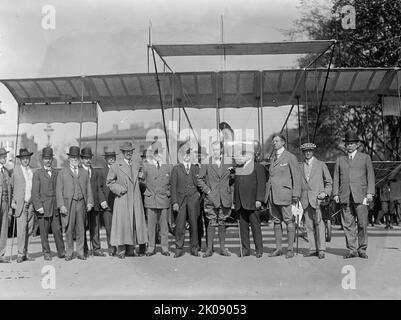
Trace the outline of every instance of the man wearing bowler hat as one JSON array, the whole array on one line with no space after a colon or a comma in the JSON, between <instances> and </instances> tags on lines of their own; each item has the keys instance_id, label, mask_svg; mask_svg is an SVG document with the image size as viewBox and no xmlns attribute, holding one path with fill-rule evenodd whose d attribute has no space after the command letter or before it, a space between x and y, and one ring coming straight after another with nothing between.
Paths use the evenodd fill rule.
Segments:
<instances>
[{"instance_id":1,"label":"man wearing bowler hat","mask_svg":"<svg viewBox=\"0 0 401 320\"><path fill-rule=\"evenodd\" d=\"M106 184L107 176L111 167L116 161L116 154L113 150L108 152L105 152L104 156L107 163L105 167L101 168L98 175L98 183L97 188L99 201L102 212L103 221L106 231L107 240L108 248L108 252L110 256L115 256L116 252L116 247L111 245L110 241L112 221L113 210L115 195Z\"/></svg>"},{"instance_id":2,"label":"man wearing bowler hat","mask_svg":"<svg viewBox=\"0 0 401 320\"><path fill-rule=\"evenodd\" d=\"M0 148L0 263L9 263L10 261L5 255L7 245L8 233L8 218L9 211L11 204L11 179L10 174L5 165L7 161L7 156L8 152L4 148Z\"/></svg>"},{"instance_id":3,"label":"man wearing bowler hat","mask_svg":"<svg viewBox=\"0 0 401 320\"><path fill-rule=\"evenodd\" d=\"M316 256L320 259L325 258L325 225L322 217L322 213L319 204L331 195L332 187L332 179L326 164L314 157L314 151L317 146L313 143L305 143L300 146L304 156L304 160L301 164L302 180L302 185L301 202L304 212L309 245L309 252L305 256L307 257Z\"/></svg>"},{"instance_id":4,"label":"man wearing bowler hat","mask_svg":"<svg viewBox=\"0 0 401 320\"><path fill-rule=\"evenodd\" d=\"M51 228L56 245L58 257L61 258L65 258L65 248L62 231L60 214L57 208L56 193L56 186L58 171L52 168L53 156L53 149L49 147L45 147L42 151L42 156L43 166L33 173L32 192L32 201L37 215L40 232L42 248L42 252L44 253L44 260L48 261L52 260L50 247L48 239L49 230Z\"/></svg>"},{"instance_id":5,"label":"man wearing bowler hat","mask_svg":"<svg viewBox=\"0 0 401 320\"><path fill-rule=\"evenodd\" d=\"M69 165L61 170L57 176L56 191L57 206L60 210L62 223L66 236L66 253L65 260L69 261L73 259L74 239L75 234L78 259L83 260L87 260L84 251L85 223L86 212L90 212L93 207L93 197L89 174L81 167L79 167L80 161L80 148L77 146L70 146L68 154Z\"/></svg>"},{"instance_id":6,"label":"man wearing bowler hat","mask_svg":"<svg viewBox=\"0 0 401 320\"><path fill-rule=\"evenodd\" d=\"M333 190L334 200L342 205L342 213L341 217L346 239L347 249L350 251L343 257L346 259L355 257L368 258L366 253L368 241L367 227L368 225L368 205L373 201L373 197L375 193L375 177L371 159L368 155L358 151L359 143L359 137L353 132L347 132L344 139L347 155L339 157L336 161L334 172L334 181Z\"/></svg>"},{"instance_id":7,"label":"man wearing bowler hat","mask_svg":"<svg viewBox=\"0 0 401 320\"><path fill-rule=\"evenodd\" d=\"M12 186L13 194L11 206L15 211L15 215L17 223L17 232L18 252L17 263L20 263L24 261L31 261L35 259L29 257L28 250L29 236L32 235L34 220L34 210L31 197L32 191L33 169L29 166L32 154L34 153L28 151L26 148L21 148L18 155L16 157L20 159L20 164L15 167L12 177Z\"/></svg>"},{"instance_id":8,"label":"man wearing bowler hat","mask_svg":"<svg viewBox=\"0 0 401 320\"><path fill-rule=\"evenodd\" d=\"M92 167L92 161L93 155L92 151L90 147L85 147L81 149L81 161L82 167L88 174L90 178L91 187L93 194L94 207L87 214L85 224L84 251L85 255L88 255L88 247L86 234L86 230L89 229L91 243L93 250L92 254L95 256L106 256L101 250L100 237L100 220L99 216L100 210L99 196L98 183L98 171Z\"/></svg>"},{"instance_id":9,"label":"man wearing bowler hat","mask_svg":"<svg viewBox=\"0 0 401 320\"><path fill-rule=\"evenodd\" d=\"M107 177L107 187L115 194L110 244L117 247L117 254L118 258L123 259L128 255L134 256L143 255L141 248L148 242L148 236L146 222L143 205L141 197L138 179L139 169L139 165L132 160L134 147L131 142L126 142L121 145L120 149L123 155L123 159L118 159L110 168ZM135 245L139 244L140 248L139 255L135 251Z\"/></svg>"}]
</instances>

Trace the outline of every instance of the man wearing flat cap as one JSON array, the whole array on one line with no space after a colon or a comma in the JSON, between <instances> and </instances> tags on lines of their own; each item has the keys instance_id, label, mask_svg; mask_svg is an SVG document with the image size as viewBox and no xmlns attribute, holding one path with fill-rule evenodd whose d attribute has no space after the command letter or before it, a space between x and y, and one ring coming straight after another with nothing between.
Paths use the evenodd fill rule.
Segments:
<instances>
[{"instance_id":1,"label":"man wearing flat cap","mask_svg":"<svg viewBox=\"0 0 401 320\"><path fill-rule=\"evenodd\" d=\"M93 155L92 151L90 147L85 147L81 149L81 155L80 153L82 167L88 174L90 178L91 187L93 194L94 207L87 213L85 223L86 229L85 228L84 247L84 251L85 255L88 255L89 251L87 242L86 231L89 228L90 240L93 251L92 254L95 256L106 256L101 250L100 235L100 218L99 216L101 207L99 201L98 178L98 171L92 167L92 161Z\"/></svg>"},{"instance_id":2,"label":"man wearing flat cap","mask_svg":"<svg viewBox=\"0 0 401 320\"><path fill-rule=\"evenodd\" d=\"M368 206L373 200L373 196L375 193L375 178L372 163L370 156L357 150L359 145L359 137L353 132L347 132L344 139L347 155L339 157L336 161L334 173L333 195L336 202L341 204L342 210L341 217L346 239L347 249L350 251L343 257L346 259L355 257L368 258L366 253L368 241L367 227L368 225Z\"/></svg>"},{"instance_id":3,"label":"man wearing flat cap","mask_svg":"<svg viewBox=\"0 0 401 320\"><path fill-rule=\"evenodd\" d=\"M120 149L123 155L123 159L118 159L110 168L107 177L106 185L115 195L112 220L111 237L110 241L111 245L117 247L117 254L118 258L123 259L128 255L134 256L138 255L135 251L135 246L138 244L143 247L148 241L148 235L144 210L141 197L138 178L139 168L138 164L132 161L134 147L131 142L126 142L121 145ZM141 251L139 255L143 255Z\"/></svg>"},{"instance_id":4,"label":"man wearing flat cap","mask_svg":"<svg viewBox=\"0 0 401 320\"><path fill-rule=\"evenodd\" d=\"M9 217L8 218L9 211L11 204L11 179L10 174L5 165L7 161L7 156L8 152L4 148L0 148L0 263L9 263L10 261L5 255L7 246Z\"/></svg>"},{"instance_id":5,"label":"man wearing flat cap","mask_svg":"<svg viewBox=\"0 0 401 320\"><path fill-rule=\"evenodd\" d=\"M187 214L190 225L190 254L194 256L199 256L199 252L200 246L198 234L198 220L200 212L200 191L198 187L197 176L199 172L199 167L193 162L195 161L194 154L191 154L191 148L188 140L184 140L179 143L178 148L180 163L175 166L174 167L171 174L171 198L173 206L173 210L177 212L175 236L176 240L175 244L176 248L175 257L178 258L184 254L184 249L183 251L186 226Z\"/></svg>"},{"instance_id":6,"label":"man wearing flat cap","mask_svg":"<svg viewBox=\"0 0 401 320\"><path fill-rule=\"evenodd\" d=\"M116 256L116 247L111 245L110 241L113 211L115 195L106 184L108 174L111 167L116 161L116 154L113 150L108 152L105 152L104 156L107 164L99 171L97 187L98 195L103 218L104 224L106 230L106 234L108 247L108 252L110 256Z\"/></svg>"},{"instance_id":7,"label":"man wearing flat cap","mask_svg":"<svg viewBox=\"0 0 401 320\"><path fill-rule=\"evenodd\" d=\"M28 151L26 148L21 148L18 155L16 157L20 160L20 164L15 167L12 177L12 185L13 195L11 205L14 210L17 223L17 231L18 253L17 262L20 263L24 261L31 261L34 259L29 257L28 250L29 236L32 235L34 220L34 210L31 195L32 191L33 169L29 166L32 154L34 153Z\"/></svg>"},{"instance_id":8,"label":"man wearing flat cap","mask_svg":"<svg viewBox=\"0 0 401 320\"><path fill-rule=\"evenodd\" d=\"M86 213L91 211L94 203L89 174L83 168L79 166L80 162L80 148L77 146L70 146L68 154L69 165L61 170L57 176L56 191L57 206L61 214L62 225L65 231L66 239L66 253L65 260L68 261L72 260L74 248L74 234L76 241L77 259L86 260L84 252L85 224Z\"/></svg>"},{"instance_id":9,"label":"man wearing flat cap","mask_svg":"<svg viewBox=\"0 0 401 320\"><path fill-rule=\"evenodd\" d=\"M320 207L321 202L331 195L332 187L332 179L326 164L318 159L314 156L314 151L317 146L313 143L305 143L300 146L303 153L304 159L300 166L302 175L302 185L301 202L304 212L309 245L309 252L305 256L307 257L316 256L320 259L325 258L325 251L326 247L325 242L325 225L322 217L322 213Z\"/></svg>"},{"instance_id":10,"label":"man wearing flat cap","mask_svg":"<svg viewBox=\"0 0 401 320\"><path fill-rule=\"evenodd\" d=\"M62 231L61 222L61 218L57 207L56 194L56 187L58 171L52 168L53 156L53 149L49 147L45 147L42 151L42 156L43 166L33 173L32 192L32 201L37 215L41 239L42 249L44 256L44 260L48 261L52 260L50 247L48 237L49 231L51 228L56 245L58 258L65 258L65 248Z\"/></svg>"}]
</instances>

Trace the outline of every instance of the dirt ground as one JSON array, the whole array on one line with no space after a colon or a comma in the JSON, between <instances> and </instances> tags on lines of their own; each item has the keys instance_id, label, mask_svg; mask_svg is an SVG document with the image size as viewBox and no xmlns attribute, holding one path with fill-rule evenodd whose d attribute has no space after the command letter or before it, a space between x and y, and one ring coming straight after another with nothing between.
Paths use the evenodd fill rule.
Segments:
<instances>
[{"instance_id":1,"label":"dirt ground","mask_svg":"<svg viewBox=\"0 0 401 320\"><path fill-rule=\"evenodd\" d=\"M16 264L15 257L11 264L0 264L0 299L190 299L356 299L401 299L401 279L400 275L401 255L401 227L396 227L392 230L384 230L383 226L369 227L369 235L368 260L357 258L345 260L341 257L346 252L343 232L334 226L332 241L328 245L326 259L320 260L315 257L305 258L301 255L307 250L308 243L300 237L299 244L300 252L295 258L287 260L283 257L268 258L268 253L274 249L274 238L271 226L263 226L264 254L260 260L253 256L239 258L239 243L237 229L233 227L228 228L228 247L233 254L229 257L220 256L216 238L215 254L207 259L194 257L187 253L179 259L163 256L159 253L151 257L127 257L124 261L114 257L92 257L85 261L75 259L69 262L57 258L53 251L53 260L49 262L43 260L39 236L32 239L29 250L35 261ZM42 288L42 279L48 275L42 267L52 265L55 271L55 289ZM101 233L102 248L106 248L104 229ZM172 252L174 245L172 236L170 242ZM11 238L8 246L9 254L11 247ZM53 241L50 247L55 250Z\"/></svg>"}]
</instances>

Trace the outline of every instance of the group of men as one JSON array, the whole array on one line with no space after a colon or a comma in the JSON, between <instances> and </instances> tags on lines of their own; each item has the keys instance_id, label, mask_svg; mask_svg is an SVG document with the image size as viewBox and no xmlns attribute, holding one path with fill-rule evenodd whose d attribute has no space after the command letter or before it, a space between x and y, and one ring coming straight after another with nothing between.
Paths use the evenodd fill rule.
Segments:
<instances>
[{"instance_id":1,"label":"group of men","mask_svg":"<svg viewBox=\"0 0 401 320\"><path fill-rule=\"evenodd\" d=\"M332 196L342 208L342 219L348 251L344 258L360 257L367 258L367 246L368 204L372 201L375 190L375 179L370 156L356 150L360 139L351 131L344 138L347 155L337 158L333 180L326 165L314 156L316 145L307 142L301 146L304 158L300 165L295 155L285 149L286 139L282 134L275 134L272 141L274 152L268 171L256 160L254 150L244 148L232 158L224 156L225 147L220 140L212 143L210 157L200 160L188 141L179 142L178 151L179 164L173 166L164 161L163 148L156 144L149 149L147 159L141 164L133 158L134 145L129 141L120 146L121 156L117 159L116 152L106 152L104 156L107 164L104 168L95 170L92 166L92 150L87 147L70 146L68 154L68 165L59 171L52 167L53 151L49 146L42 150L43 166L35 171L29 167L31 153L26 149L21 149L19 154L20 164L16 166L11 177L5 166L7 152L0 147L0 262L10 262L5 256L9 215L12 211L17 225L18 253L17 262L31 260L28 253L28 245L35 213L39 224L44 260L52 260L48 237L50 227L54 235L58 257L70 261L73 257L75 239L77 259L85 260L91 252L94 256L105 256L101 249L99 233L101 217L105 225L109 255L123 259L127 256L151 256L156 254L157 233L160 237L161 255L170 256L169 233L169 215L175 215L175 259L185 255L184 244L187 221L189 225L190 242L189 251L192 256L200 256L203 228L206 232L206 249L202 257L211 257L215 251L213 244L217 228L221 255L226 256L232 255L225 245L227 219L235 212L239 218L242 256L249 256L251 252L249 226L252 230L256 258L262 257L264 252L259 210L265 205L269 207L274 227L276 249L268 255L274 257L282 255L283 221L287 227L288 244L285 257L293 258L296 223L293 212L294 207L302 206L305 213L305 221L309 243L309 250L304 256L325 258L325 229L320 204ZM90 235L89 248L86 239L87 229Z\"/></svg>"}]
</instances>

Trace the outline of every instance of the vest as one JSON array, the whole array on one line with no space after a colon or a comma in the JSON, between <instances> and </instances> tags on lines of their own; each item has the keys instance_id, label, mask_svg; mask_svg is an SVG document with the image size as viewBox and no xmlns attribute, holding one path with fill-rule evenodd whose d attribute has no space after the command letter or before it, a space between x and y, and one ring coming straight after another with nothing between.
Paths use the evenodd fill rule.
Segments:
<instances>
[{"instance_id":1,"label":"vest","mask_svg":"<svg viewBox=\"0 0 401 320\"><path fill-rule=\"evenodd\" d=\"M185 186L185 190L187 195L192 195L197 188L194 184L193 178L191 172L190 173L185 175L184 177L184 181L183 182Z\"/></svg>"},{"instance_id":2,"label":"vest","mask_svg":"<svg viewBox=\"0 0 401 320\"><path fill-rule=\"evenodd\" d=\"M74 191L73 200L82 200L84 198L80 187L78 177L74 175Z\"/></svg>"},{"instance_id":3,"label":"vest","mask_svg":"<svg viewBox=\"0 0 401 320\"><path fill-rule=\"evenodd\" d=\"M2 192L1 201L7 203L8 203L9 198L8 189L8 185L6 175L8 174L6 170L7 169L2 169L4 170L2 182Z\"/></svg>"}]
</instances>

